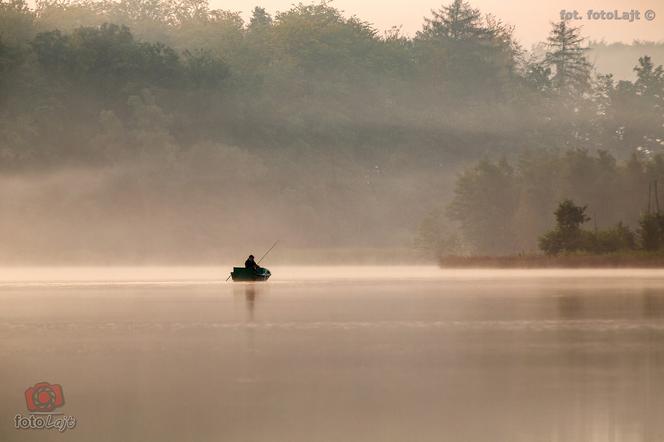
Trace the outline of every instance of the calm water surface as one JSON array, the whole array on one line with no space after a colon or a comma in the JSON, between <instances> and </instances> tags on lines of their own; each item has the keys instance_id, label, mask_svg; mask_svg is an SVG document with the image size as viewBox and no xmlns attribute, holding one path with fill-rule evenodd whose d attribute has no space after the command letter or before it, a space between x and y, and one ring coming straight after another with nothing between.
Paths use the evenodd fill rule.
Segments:
<instances>
[{"instance_id":1,"label":"calm water surface","mask_svg":"<svg viewBox=\"0 0 664 442\"><path fill-rule=\"evenodd\" d=\"M433 268L292 268L272 269L274 276L269 283L224 283L225 271L211 268L9 269L0 273L0 441L307 441L664 441L664 271L645 270L545 271L443 271ZM41 380L63 385L66 404L59 411L77 417L78 427L63 433L14 429L14 415L27 413L23 390Z\"/></svg>"}]
</instances>

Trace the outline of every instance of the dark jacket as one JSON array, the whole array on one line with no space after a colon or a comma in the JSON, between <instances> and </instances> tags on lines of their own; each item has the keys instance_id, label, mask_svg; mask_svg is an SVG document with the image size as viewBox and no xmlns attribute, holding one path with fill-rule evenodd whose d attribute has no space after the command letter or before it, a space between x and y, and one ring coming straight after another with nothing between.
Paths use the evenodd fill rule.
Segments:
<instances>
[{"instance_id":1,"label":"dark jacket","mask_svg":"<svg viewBox=\"0 0 664 442\"><path fill-rule=\"evenodd\" d=\"M245 268L252 269L257 270L259 267L253 259L247 259L245 262Z\"/></svg>"}]
</instances>

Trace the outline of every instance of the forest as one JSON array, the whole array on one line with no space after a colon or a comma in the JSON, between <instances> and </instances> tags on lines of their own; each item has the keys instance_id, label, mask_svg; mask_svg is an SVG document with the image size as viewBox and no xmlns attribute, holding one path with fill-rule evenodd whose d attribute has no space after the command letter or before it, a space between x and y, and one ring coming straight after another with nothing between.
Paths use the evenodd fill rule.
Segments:
<instances>
[{"instance_id":1,"label":"forest","mask_svg":"<svg viewBox=\"0 0 664 442\"><path fill-rule=\"evenodd\" d=\"M550 37L534 51L523 48L513 36L513 27L461 0L435 6L416 35L406 36L397 28L382 33L360 17L348 16L329 3L298 4L273 15L257 6L247 22L237 12L212 9L206 0L40 0L31 7L23 0L0 1L0 218L0 261L207 262L224 258L248 245L257 246L281 237L293 248L416 248L427 254L504 254L535 251L539 237L554 226L553 211L566 198L588 207L591 222L602 228L621 222L634 228L648 201L648 185L664 172L664 70L645 52L621 66L634 74L632 79L615 79L610 72L600 72L590 63L588 43L579 29L564 21L551 24ZM662 48L654 43L634 47L636 51Z\"/></svg>"}]
</instances>

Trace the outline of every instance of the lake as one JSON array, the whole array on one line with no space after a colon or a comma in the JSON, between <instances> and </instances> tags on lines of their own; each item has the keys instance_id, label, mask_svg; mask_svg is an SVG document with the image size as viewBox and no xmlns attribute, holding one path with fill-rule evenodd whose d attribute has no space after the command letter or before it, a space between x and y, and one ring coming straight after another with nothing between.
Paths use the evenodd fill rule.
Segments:
<instances>
[{"instance_id":1,"label":"lake","mask_svg":"<svg viewBox=\"0 0 664 442\"><path fill-rule=\"evenodd\" d=\"M432 267L271 267L274 277L267 283L225 283L227 268L142 268L16 268L0 271L1 441L303 441L662 441L664 432L664 270L442 270ZM76 427L67 431L15 429L15 415L29 416L24 391L42 381L61 385L65 403L54 411L76 418Z\"/></svg>"}]
</instances>

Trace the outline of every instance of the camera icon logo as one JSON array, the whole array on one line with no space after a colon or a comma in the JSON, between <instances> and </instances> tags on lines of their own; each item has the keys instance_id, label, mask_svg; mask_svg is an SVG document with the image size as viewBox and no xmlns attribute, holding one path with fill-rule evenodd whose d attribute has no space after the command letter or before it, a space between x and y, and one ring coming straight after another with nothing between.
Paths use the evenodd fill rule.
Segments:
<instances>
[{"instance_id":1,"label":"camera icon logo","mask_svg":"<svg viewBox=\"0 0 664 442\"><path fill-rule=\"evenodd\" d=\"M27 409L32 412L50 412L64 405L64 399L62 386L58 384L51 384L47 382L40 382L25 390L25 397Z\"/></svg>"}]
</instances>

